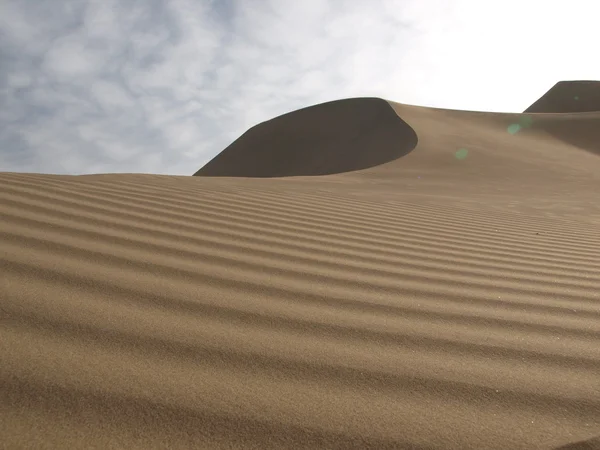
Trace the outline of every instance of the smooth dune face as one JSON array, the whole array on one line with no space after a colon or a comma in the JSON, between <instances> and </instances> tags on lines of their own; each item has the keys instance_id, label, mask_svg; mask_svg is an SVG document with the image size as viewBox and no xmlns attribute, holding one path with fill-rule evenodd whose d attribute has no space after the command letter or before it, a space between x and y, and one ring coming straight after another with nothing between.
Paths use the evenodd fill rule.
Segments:
<instances>
[{"instance_id":1,"label":"smooth dune face","mask_svg":"<svg viewBox=\"0 0 600 450\"><path fill-rule=\"evenodd\" d=\"M6 448L291 448L539 449L596 447L600 423L600 158L592 151L600 116L592 114L498 114L445 110L358 98L289 114L284 127L271 120L246 134L193 177L122 174L76 176L0 173L0 362L0 435ZM329 136L338 144L321 143L322 161L292 139L304 130L307 145ZM293 147L294 164L273 160L273 143ZM356 120L365 106L365 128L345 126L340 117ZM289 132L270 137L269 129Z\"/></svg>"},{"instance_id":2,"label":"smooth dune face","mask_svg":"<svg viewBox=\"0 0 600 450\"><path fill-rule=\"evenodd\" d=\"M576 114L555 114L541 122L541 127L555 138L597 155L600 154L600 129L598 125L600 118L600 81L564 81L558 83L536 102L526 109L524 113L578 113Z\"/></svg>"},{"instance_id":3,"label":"smooth dune face","mask_svg":"<svg viewBox=\"0 0 600 450\"><path fill-rule=\"evenodd\" d=\"M386 101L378 98L357 98L329 102L288 113L253 127L194 174L201 176L252 177L272 177L326 175L369 168L394 160L409 153L417 144L417 135L404 121L397 116Z\"/></svg>"},{"instance_id":4,"label":"smooth dune face","mask_svg":"<svg viewBox=\"0 0 600 450\"><path fill-rule=\"evenodd\" d=\"M581 112L600 112L600 81L560 81L543 96L524 111L531 113L558 113Z\"/></svg>"}]
</instances>

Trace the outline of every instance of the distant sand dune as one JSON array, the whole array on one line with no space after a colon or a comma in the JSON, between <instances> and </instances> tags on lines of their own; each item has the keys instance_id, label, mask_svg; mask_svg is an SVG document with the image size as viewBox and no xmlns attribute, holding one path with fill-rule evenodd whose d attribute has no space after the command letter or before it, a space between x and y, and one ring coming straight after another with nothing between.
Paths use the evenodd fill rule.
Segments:
<instances>
[{"instance_id":1,"label":"distant sand dune","mask_svg":"<svg viewBox=\"0 0 600 450\"><path fill-rule=\"evenodd\" d=\"M544 118L540 125L552 136L573 145L596 154L600 154L600 128L598 124L600 120L600 81L564 81L558 83L536 102L526 109L524 113L587 113L583 115L579 114L573 115L555 114L551 117Z\"/></svg>"},{"instance_id":2,"label":"distant sand dune","mask_svg":"<svg viewBox=\"0 0 600 450\"><path fill-rule=\"evenodd\" d=\"M600 112L600 81L560 81L543 96L534 103L523 112L530 113L562 113L585 112Z\"/></svg>"},{"instance_id":3,"label":"distant sand dune","mask_svg":"<svg viewBox=\"0 0 600 450\"><path fill-rule=\"evenodd\" d=\"M352 449L597 449L600 422L600 160L595 145L600 118L596 113L562 114L500 114L426 108L373 99L351 99L318 105L285 115L251 129L192 177L127 174L68 176L0 172L0 448L147 449L159 448Z\"/></svg>"},{"instance_id":4,"label":"distant sand dune","mask_svg":"<svg viewBox=\"0 0 600 450\"><path fill-rule=\"evenodd\" d=\"M314 175L326 175L364 169L394 160L410 152L417 145L417 137L413 130L396 115L385 100L374 98L359 98L334 101L306 108L283 115L253 127L198 171L194 175L211 176L271 177Z\"/></svg>"}]
</instances>

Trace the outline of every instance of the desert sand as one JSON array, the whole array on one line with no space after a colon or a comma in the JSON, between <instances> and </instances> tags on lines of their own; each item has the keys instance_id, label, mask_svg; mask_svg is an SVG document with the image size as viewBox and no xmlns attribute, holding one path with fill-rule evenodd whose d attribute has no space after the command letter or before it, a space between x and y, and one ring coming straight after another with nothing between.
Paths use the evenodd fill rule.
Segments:
<instances>
[{"instance_id":1,"label":"desert sand","mask_svg":"<svg viewBox=\"0 0 600 450\"><path fill-rule=\"evenodd\" d=\"M307 107L253 127L194 175L106 174L75 176L5 172L0 174L0 447L10 449L187 449L191 448L316 449L505 449L600 448L600 232L600 82L562 82L522 114L475 112L412 106L375 98L348 99Z\"/></svg>"}]
</instances>

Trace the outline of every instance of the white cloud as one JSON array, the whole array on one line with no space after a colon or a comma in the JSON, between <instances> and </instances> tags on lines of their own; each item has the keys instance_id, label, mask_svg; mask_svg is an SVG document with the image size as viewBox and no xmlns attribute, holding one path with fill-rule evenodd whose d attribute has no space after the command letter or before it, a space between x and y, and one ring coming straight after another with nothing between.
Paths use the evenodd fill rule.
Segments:
<instances>
[{"instance_id":1,"label":"white cloud","mask_svg":"<svg viewBox=\"0 0 600 450\"><path fill-rule=\"evenodd\" d=\"M539 0L491 2L476 0L308 0L302 2L291 0L174 0L170 1L96 0L35 1L3 0L0 9L0 170L37 171L56 173L139 172L190 175L255 123L312 104L345 97L377 96L405 103L449 108L498 111L521 111L560 79L600 79L600 63L595 54L600 35L596 22L600 8L593 1L571 0L567 5Z\"/></svg>"},{"instance_id":2,"label":"white cloud","mask_svg":"<svg viewBox=\"0 0 600 450\"><path fill-rule=\"evenodd\" d=\"M117 84L112 82L108 82L104 80L95 80L90 87L90 92L97 102L103 107L106 112L113 112L116 110L122 110L134 107L134 102L129 93Z\"/></svg>"},{"instance_id":3,"label":"white cloud","mask_svg":"<svg viewBox=\"0 0 600 450\"><path fill-rule=\"evenodd\" d=\"M33 79L31 75L25 72L15 72L10 74L9 72L7 82L9 88L14 89L25 88L31 85Z\"/></svg>"}]
</instances>

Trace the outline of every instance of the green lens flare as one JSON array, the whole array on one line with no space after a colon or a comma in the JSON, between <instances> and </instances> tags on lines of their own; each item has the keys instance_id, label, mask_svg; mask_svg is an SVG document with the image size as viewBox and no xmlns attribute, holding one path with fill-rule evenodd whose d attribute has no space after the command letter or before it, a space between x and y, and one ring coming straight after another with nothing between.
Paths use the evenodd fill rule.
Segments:
<instances>
[{"instance_id":1,"label":"green lens flare","mask_svg":"<svg viewBox=\"0 0 600 450\"><path fill-rule=\"evenodd\" d=\"M519 123L521 127L526 128L530 128L533 123L533 119L529 116L522 116Z\"/></svg>"},{"instance_id":2,"label":"green lens flare","mask_svg":"<svg viewBox=\"0 0 600 450\"><path fill-rule=\"evenodd\" d=\"M455 154L455 157L460 160L461 160L467 157L468 153L468 150L464 148L460 148Z\"/></svg>"},{"instance_id":3,"label":"green lens flare","mask_svg":"<svg viewBox=\"0 0 600 450\"><path fill-rule=\"evenodd\" d=\"M513 135L520 131L522 127L518 124L511 124L507 129L508 133L509 133Z\"/></svg>"}]
</instances>

